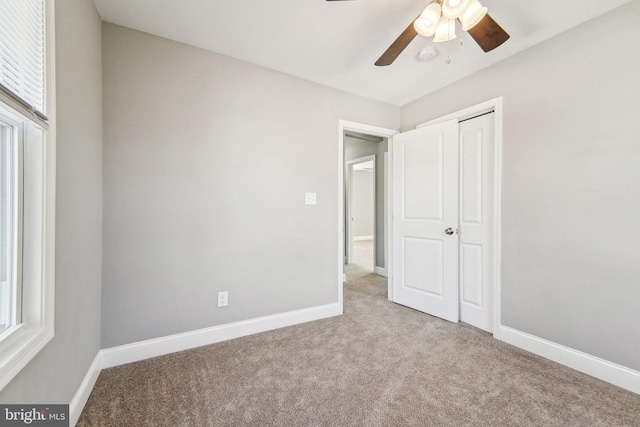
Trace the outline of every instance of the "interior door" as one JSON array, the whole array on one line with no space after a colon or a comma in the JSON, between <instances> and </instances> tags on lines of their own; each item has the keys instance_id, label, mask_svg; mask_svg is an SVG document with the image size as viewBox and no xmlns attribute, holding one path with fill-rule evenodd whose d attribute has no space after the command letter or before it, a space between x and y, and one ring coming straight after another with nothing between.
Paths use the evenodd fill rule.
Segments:
<instances>
[{"instance_id":1,"label":"interior door","mask_svg":"<svg viewBox=\"0 0 640 427\"><path fill-rule=\"evenodd\" d=\"M461 177L460 188L460 211L460 321L493 333L493 235L494 209L494 119L493 114L487 114L462 122L459 128Z\"/></svg>"},{"instance_id":2,"label":"interior door","mask_svg":"<svg viewBox=\"0 0 640 427\"><path fill-rule=\"evenodd\" d=\"M457 323L459 315L458 262L458 147L458 120L453 120L399 134L393 137L392 148L393 217L392 222L393 256L392 264L393 292L393 302Z\"/></svg>"}]
</instances>

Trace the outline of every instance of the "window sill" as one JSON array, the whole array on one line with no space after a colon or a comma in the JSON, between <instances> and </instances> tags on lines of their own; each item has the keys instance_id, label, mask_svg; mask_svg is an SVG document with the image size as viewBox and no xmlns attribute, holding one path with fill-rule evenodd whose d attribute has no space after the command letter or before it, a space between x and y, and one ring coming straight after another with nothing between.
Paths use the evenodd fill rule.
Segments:
<instances>
[{"instance_id":1,"label":"window sill","mask_svg":"<svg viewBox=\"0 0 640 427\"><path fill-rule=\"evenodd\" d=\"M53 327L49 328L44 327L30 328L23 324L14 327L4 332L5 336L0 343L0 389L3 389L46 345L54 336Z\"/></svg>"}]
</instances>

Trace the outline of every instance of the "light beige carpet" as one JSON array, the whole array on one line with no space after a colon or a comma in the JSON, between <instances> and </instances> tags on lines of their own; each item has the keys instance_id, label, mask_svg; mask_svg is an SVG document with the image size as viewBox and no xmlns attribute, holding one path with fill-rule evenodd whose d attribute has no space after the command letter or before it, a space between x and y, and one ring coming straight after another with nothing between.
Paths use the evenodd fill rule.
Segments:
<instances>
[{"instance_id":1,"label":"light beige carpet","mask_svg":"<svg viewBox=\"0 0 640 427\"><path fill-rule=\"evenodd\" d=\"M389 302L386 298L386 279L349 265L349 280L345 287L345 314L339 317L295 326L104 370L101 374L79 421L78 426L463 426L640 426L640 396L629 392L495 340L488 334L463 324L452 324Z\"/></svg>"}]
</instances>

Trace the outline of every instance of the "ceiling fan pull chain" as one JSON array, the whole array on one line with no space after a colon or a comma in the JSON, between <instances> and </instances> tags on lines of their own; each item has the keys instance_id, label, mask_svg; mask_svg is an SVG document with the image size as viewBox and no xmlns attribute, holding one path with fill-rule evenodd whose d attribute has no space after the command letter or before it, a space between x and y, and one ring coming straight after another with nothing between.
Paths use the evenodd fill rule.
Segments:
<instances>
[{"instance_id":1,"label":"ceiling fan pull chain","mask_svg":"<svg viewBox=\"0 0 640 427\"><path fill-rule=\"evenodd\" d=\"M447 55L447 57L445 61L445 62L447 65L451 64L452 61L449 55Z\"/></svg>"}]
</instances>

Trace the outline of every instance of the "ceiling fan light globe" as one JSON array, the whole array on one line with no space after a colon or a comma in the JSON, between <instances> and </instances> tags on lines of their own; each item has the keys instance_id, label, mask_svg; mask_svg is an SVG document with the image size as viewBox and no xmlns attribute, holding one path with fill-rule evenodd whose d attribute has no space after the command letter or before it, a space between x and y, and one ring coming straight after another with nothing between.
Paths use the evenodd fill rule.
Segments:
<instances>
[{"instance_id":1,"label":"ceiling fan light globe","mask_svg":"<svg viewBox=\"0 0 640 427\"><path fill-rule=\"evenodd\" d=\"M417 33L425 37L430 37L434 35L436 29L436 25L431 23L430 22L419 17L414 22L414 27Z\"/></svg>"},{"instance_id":2,"label":"ceiling fan light globe","mask_svg":"<svg viewBox=\"0 0 640 427\"><path fill-rule=\"evenodd\" d=\"M456 19L462 16L472 3L472 0L443 0L441 9L442 11L442 15L448 19Z\"/></svg>"},{"instance_id":3,"label":"ceiling fan light globe","mask_svg":"<svg viewBox=\"0 0 640 427\"><path fill-rule=\"evenodd\" d=\"M434 42L444 42L452 40L456 38L455 27L455 20L449 19L442 17L437 26L435 32Z\"/></svg>"},{"instance_id":4,"label":"ceiling fan light globe","mask_svg":"<svg viewBox=\"0 0 640 427\"><path fill-rule=\"evenodd\" d=\"M480 22L484 18L487 13L488 9L482 6L478 0L472 0L472 1L468 8L464 13L461 18L462 27L463 31L468 31Z\"/></svg>"},{"instance_id":5,"label":"ceiling fan light globe","mask_svg":"<svg viewBox=\"0 0 640 427\"><path fill-rule=\"evenodd\" d=\"M439 3L435 2L428 5L424 10L420 16L420 18L426 21L435 27L437 24L441 16L441 7Z\"/></svg>"}]
</instances>

